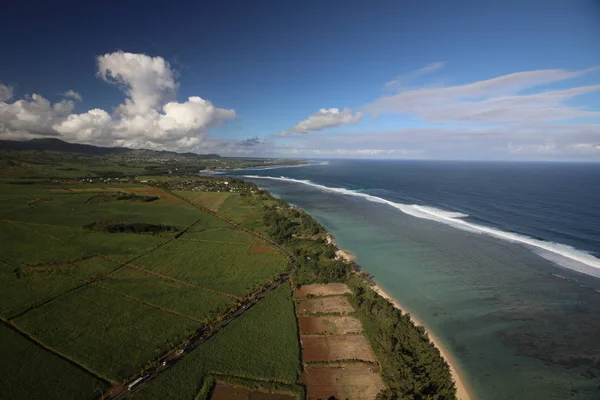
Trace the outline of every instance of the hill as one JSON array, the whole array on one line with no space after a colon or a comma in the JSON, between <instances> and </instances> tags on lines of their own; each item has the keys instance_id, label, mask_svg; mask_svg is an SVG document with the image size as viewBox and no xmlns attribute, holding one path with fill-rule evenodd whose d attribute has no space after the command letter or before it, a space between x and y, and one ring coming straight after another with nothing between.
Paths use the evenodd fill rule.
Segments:
<instances>
[{"instance_id":1,"label":"hill","mask_svg":"<svg viewBox=\"0 0 600 400\"><path fill-rule=\"evenodd\" d=\"M105 147L83 144L70 143L56 138L43 138L39 139L33 139L24 141L0 140L0 150L31 150L54 151L72 153L78 153L92 155L124 155L131 154L132 156L161 157L174 157L207 158L221 158L216 154L211 154L201 155L189 152L185 153L180 153L168 151L160 151L144 149L132 149L124 147Z\"/></svg>"}]
</instances>

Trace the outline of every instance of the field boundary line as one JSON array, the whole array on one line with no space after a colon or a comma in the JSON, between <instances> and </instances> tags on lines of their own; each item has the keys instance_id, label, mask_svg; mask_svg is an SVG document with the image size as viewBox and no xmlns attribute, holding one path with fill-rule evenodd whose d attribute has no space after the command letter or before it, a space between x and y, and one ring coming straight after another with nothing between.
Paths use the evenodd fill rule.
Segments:
<instances>
[{"instance_id":1,"label":"field boundary line","mask_svg":"<svg viewBox=\"0 0 600 400\"><path fill-rule=\"evenodd\" d=\"M183 281L177 279L172 277L155 272L146 269L141 267L136 266L127 262L113 260L107 257L104 257L110 261L119 263L124 266L140 271L144 273L177 283L205 291L211 292L219 295L233 298L237 300L242 300L244 298L230 294L217 291Z\"/></svg>"},{"instance_id":2,"label":"field boundary line","mask_svg":"<svg viewBox=\"0 0 600 400\"><path fill-rule=\"evenodd\" d=\"M181 237L180 239L183 240L199 242L208 243L213 243L230 244L251 245L255 243L250 242L241 242L227 241L211 240L197 239Z\"/></svg>"},{"instance_id":3,"label":"field boundary line","mask_svg":"<svg viewBox=\"0 0 600 400\"><path fill-rule=\"evenodd\" d=\"M77 290L85 287L94 283L94 282L107 276L122 268L124 266L119 264L118 267L111 270L103 274L98 275L91 278L87 281L82 280L84 279L79 280L85 282L66 291L56 295L55 296L29 308L9 318L8 321L11 321L15 319L19 318L32 311L42 307L68 294ZM93 256L96 257L103 258L100 256ZM115 261L109 260L110 261L114 262ZM73 277L72 275L69 276Z\"/></svg>"},{"instance_id":4,"label":"field boundary line","mask_svg":"<svg viewBox=\"0 0 600 400\"><path fill-rule=\"evenodd\" d=\"M198 319L191 317L170 309L161 307L157 305L123 293L113 289L107 287L97 283L92 283L91 286L96 287L109 292L114 293L130 300L141 303L150 307L158 309L167 313L171 314L200 323L200 324L204 324L204 322Z\"/></svg>"},{"instance_id":5,"label":"field boundary line","mask_svg":"<svg viewBox=\"0 0 600 400\"><path fill-rule=\"evenodd\" d=\"M297 382L293 383L288 382L275 379L268 379L256 377L251 377L236 375L226 374L215 372L209 372L208 374L213 376L217 380L217 378L222 378L226 379L229 378L242 380L254 382L271 383L279 384L291 387L294 387L299 384Z\"/></svg>"},{"instance_id":6,"label":"field boundary line","mask_svg":"<svg viewBox=\"0 0 600 400\"><path fill-rule=\"evenodd\" d=\"M39 347L49 352L65 361L90 375L106 384L114 384L115 382L103 376L88 368L58 351L44 344L40 341L22 330L10 321L0 317L0 321L6 326L13 331Z\"/></svg>"}]
</instances>

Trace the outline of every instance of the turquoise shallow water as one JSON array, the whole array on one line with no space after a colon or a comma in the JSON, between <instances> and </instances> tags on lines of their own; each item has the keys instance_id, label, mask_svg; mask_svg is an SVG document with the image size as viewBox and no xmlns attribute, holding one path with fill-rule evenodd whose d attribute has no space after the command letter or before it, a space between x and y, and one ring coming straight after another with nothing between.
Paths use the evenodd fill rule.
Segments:
<instances>
[{"instance_id":1,"label":"turquoise shallow water","mask_svg":"<svg viewBox=\"0 0 600 400\"><path fill-rule=\"evenodd\" d=\"M282 198L304 209L316 218L334 235L339 246L354 253L359 264L374 277L378 284L423 322L449 349L477 398L494 400L517 399L600 399L600 315L600 280L556 265L521 245L407 215L389 206L370 202L360 198L324 191L296 183L257 179L257 183Z\"/></svg>"}]
</instances>

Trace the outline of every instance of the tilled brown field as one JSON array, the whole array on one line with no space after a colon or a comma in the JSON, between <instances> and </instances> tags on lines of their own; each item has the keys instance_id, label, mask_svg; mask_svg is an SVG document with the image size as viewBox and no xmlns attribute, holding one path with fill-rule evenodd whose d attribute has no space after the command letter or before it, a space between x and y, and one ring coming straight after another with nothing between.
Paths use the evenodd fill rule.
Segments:
<instances>
[{"instance_id":1,"label":"tilled brown field","mask_svg":"<svg viewBox=\"0 0 600 400\"><path fill-rule=\"evenodd\" d=\"M211 396L211 400L294 400L297 398L292 395L273 393L268 393L256 391L244 388L230 386L225 384L217 384L213 390Z\"/></svg>"},{"instance_id":2,"label":"tilled brown field","mask_svg":"<svg viewBox=\"0 0 600 400\"><path fill-rule=\"evenodd\" d=\"M333 395L337 399L359 400L370 399L375 399L378 393L386 388L379 374L374 372L375 368L362 364L346 364L335 367L326 367L322 366L306 367L303 375L303 379L307 387L307 396L308 400L326 399Z\"/></svg>"},{"instance_id":3,"label":"tilled brown field","mask_svg":"<svg viewBox=\"0 0 600 400\"><path fill-rule=\"evenodd\" d=\"M340 296L338 297L331 297L315 298L298 300L296 309L298 314L334 313L343 314L354 312L354 308L344 296Z\"/></svg>"},{"instance_id":4,"label":"tilled brown field","mask_svg":"<svg viewBox=\"0 0 600 400\"><path fill-rule=\"evenodd\" d=\"M345 294L351 293L346 284L329 284L325 285L305 285L294 292L302 351L302 357L304 366L303 379L307 388L307 399L312 400L332 398L354 400L373 400L385 387L380 375L380 367L366 338L360 320L347 314L355 311Z\"/></svg>"},{"instance_id":5,"label":"tilled brown field","mask_svg":"<svg viewBox=\"0 0 600 400\"><path fill-rule=\"evenodd\" d=\"M351 291L346 284L340 283L332 283L328 284L315 284L303 286L294 292L294 297L298 298L305 297L309 295L319 296L342 295L347 293L351 293Z\"/></svg>"},{"instance_id":6,"label":"tilled brown field","mask_svg":"<svg viewBox=\"0 0 600 400\"><path fill-rule=\"evenodd\" d=\"M377 361L368 343L363 335L332 335L328 336L301 336L303 362L327 362L345 360L360 360L368 362L377 362Z\"/></svg>"},{"instance_id":7,"label":"tilled brown field","mask_svg":"<svg viewBox=\"0 0 600 400\"><path fill-rule=\"evenodd\" d=\"M362 333L363 329L360 321L356 318L348 316L331 316L323 317L301 316L298 319L300 334L303 335L317 334L328 335L340 335Z\"/></svg>"}]
</instances>

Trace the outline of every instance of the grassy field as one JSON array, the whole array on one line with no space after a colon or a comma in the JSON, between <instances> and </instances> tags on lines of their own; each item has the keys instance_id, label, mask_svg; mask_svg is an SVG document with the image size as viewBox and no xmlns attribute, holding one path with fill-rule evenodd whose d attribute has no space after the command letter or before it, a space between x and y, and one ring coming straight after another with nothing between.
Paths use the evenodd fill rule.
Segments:
<instances>
[{"instance_id":1,"label":"grassy field","mask_svg":"<svg viewBox=\"0 0 600 400\"><path fill-rule=\"evenodd\" d=\"M94 276L105 274L118 267L119 265L103 259L94 258L72 264L64 265L54 265L43 267L23 267L19 270L8 264L0 263L0 280L1 284L0 297L0 315L5 318L11 318L35 306L43 303L70 290L80 286Z\"/></svg>"},{"instance_id":2,"label":"grassy field","mask_svg":"<svg viewBox=\"0 0 600 400\"><path fill-rule=\"evenodd\" d=\"M250 252L251 244L235 244L203 242L198 242L190 240L175 240L136 260L133 264L142 268L209 289L219 291L238 296L243 296L253 289L282 272L287 267L287 260L282 254L263 254Z\"/></svg>"},{"instance_id":3,"label":"grassy field","mask_svg":"<svg viewBox=\"0 0 600 400\"><path fill-rule=\"evenodd\" d=\"M26 314L16 319L15 324L32 336L36 337L48 346L66 355L100 375L114 381L120 380L139 371L139 367L180 341L199 327L198 323L150 306L93 286L76 290Z\"/></svg>"},{"instance_id":4,"label":"grassy field","mask_svg":"<svg viewBox=\"0 0 600 400\"><path fill-rule=\"evenodd\" d=\"M63 241L71 246L76 246L84 251L85 255L103 255L119 261L125 261L137 256L144 254L162 244L166 243L174 234L148 235L143 235L124 233L109 233L75 229L67 227L51 226L43 226L27 225L23 224L22 226L30 228L41 234L52 236Z\"/></svg>"},{"instance_id":5,"label":"grassy field","mask_svg":"<svg viewBox=\"0 0 600 400\"><path fill-rule=\"evenodd\" d=\"M180 345L198 329L238 306L241 298L264 286L288 267L288 259L268 243L160 189L134 184L52 184L44 183L11 184L0 180L0 316L31 337L31 340L10 331L0 331L3 346L18 342L10 352L2 352L1 368L14 370L7 382L10 386L10 398L91 398L106 388L85 370L116 383L138 373L154 359ZM295 320L287 287L269 295L227 328L245 332L233 346L247 353L268 343L276 347L254 355L216 358L210 366L212 373L250 378L255 367L263 378L278 381L272 385L298 383L299 357ZM188 231L180 237L174 230L152 234L117 233L89 230L87 224L105 222L165 225ZM260 222L255 205L236 212L240 199L238 194L202 193L198 204L217 210L232 197L237 199L225 209L239 217L245 212L253 211L246 221ZM211 357L228 345L217 341L216 347L207 346L206 350ZM125 201L117 200L119 192L136 195ZM50 349L71 360L72 365L52 353ZM150 202L140 199L158 196ZM28 386L30 379L40 381Z\"/></svg>"},{"instance_id":6,"label":"grassy field","mask_svg":"<svg viewBox=\"0 0 600 400\"><path fill-rule=\"evenodd\" d=\"M234 303L234 299L192 287L184 285L144 273L144 272L126 267L104 278L97 283L103 287L116 291L156 305L162 308L180 313L185 316L196 319L205 323L228 310Z\"/></svg>"},{"instance_id":7,"label":"grassy field","mask_svg":"<svg viewBox=\"0 0 600 400\"><path fill-rule=\"evenodd\" d=\"M188 191L175 191L176 194L195 204L209 209L216 212L224 202L224 201L230 197L233 193L227 192L210 192Z\"/></svg>"},{"instance_id":8,"label":"grassy field","mask_svg":"<svg viewBox=\"0 0 600 400\"><path fill-rule=\"evenodd\" d=\"M198 240L215 241L229 241L247 243L254 243L261 240L244 231L230 227L216 228L210 228L205 230L197 231L194 228L182 235L182 238Z\"/></svg>"},{"instance_id":9,"label":"grassy field","mask_svg":"<svg viewBox=\"0 0 600 400\"><path fill-rule=\"evenodd\" d=\"M61 243L54 239L33 233L28 226L22 226L4 222L0 222L0 243L2 243L2 251L0 254L0 260L13 265L16 267L23 265L30 265L67 260L72 260L79 259L86 256L86 252L80 248L69 244ZM32 244L35 243L35 251L33 251Z\"/></svg>"},{"instance_id":10,"label":"grassy field","mask_svg":"<svg viewBox=\"0 0 600 400\"><path fill-rule=\"evenodd\" d=\"M241 317L237 318L212 338L198 347L168 371L162 374L133 396L134 399L171 399L192 400L201 387L204 379L211 374L215 374L278 382L293 385L300 381L300 352L296 322L289 284L282 284L273 292L267 295Z\"/></svg>"},{"instance_id":11,"label":"grassy field","mask_svg":"<svg viewBox=\"0 0 600 400\"><path fill-rule=\"evenodd\" d=\"M37 346L5 326L0 324L0 375L2 379L2 384L0 390L0 399L20 400L39 399L52 400L75 399L92 399L99 395L107 386L90 375L49 352L40 350Z\"/></svg>"},{"instance_id":12,"label":"grassy field","mask_svg":"<svg viewBox=\"0 0 600 400\"><path fill-rule=\"evenodd\" d=\"M7 219L28 222L43 223L52 225L69 226L80 228L95 221L106 220L129 222L137 222L142 221L147 223L164 224L186 227L201 216L206 214L186 202L171 196L151 202L129 201L109 201L101 203L88 203L89 199L97 194L111 191L111 187L82 187L67 185L61 187L69 192L59 192L57 186L47 185L6 185L1 185L2 193L0 197L0 219ZM118 186L115 190L126 190L132 186ZM144 186L138 186L133 188L141 190Z\"/></svg>"}]
</instances>

